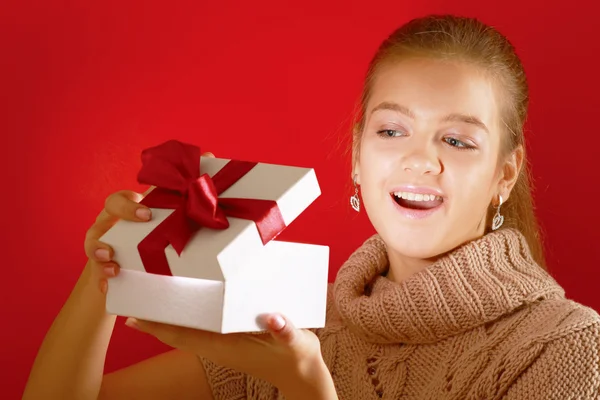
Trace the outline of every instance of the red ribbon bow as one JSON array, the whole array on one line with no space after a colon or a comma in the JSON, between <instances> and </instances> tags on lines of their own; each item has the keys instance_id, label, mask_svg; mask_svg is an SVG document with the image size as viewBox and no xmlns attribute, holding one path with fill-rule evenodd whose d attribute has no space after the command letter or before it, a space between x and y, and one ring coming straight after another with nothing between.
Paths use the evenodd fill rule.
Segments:
<instances>
[{"instance_id":1,"label":"red ribbon bow","mask_svg":"<svg viewBox=\"0 0 600 400\"><path fill-rule=\"evenodd\" d=\"M142 168L138 175L138 182L156 186L140 203L149 207L156 208L174 209L173 213L160 224L145 238L138 245L138 250L147 273L172 275L164 250L170 243L179 256L191 238L202 226L214 229L225 229L229 227L227 216L254 221L264 244L276 237L286 227L276 202L271 200L228 198L219 198L218 196L250 171L258 163L243 161L231 160L211 178L208 174L200 174L200 148L174 140L142 151Z\"/></svg>"}]
</instances>

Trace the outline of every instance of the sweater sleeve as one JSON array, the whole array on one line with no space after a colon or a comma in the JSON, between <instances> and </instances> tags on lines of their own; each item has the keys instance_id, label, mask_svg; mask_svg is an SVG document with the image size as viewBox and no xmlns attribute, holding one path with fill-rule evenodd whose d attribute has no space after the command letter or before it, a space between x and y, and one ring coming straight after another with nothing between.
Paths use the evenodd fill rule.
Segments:
<instances>
[{"instance_id":1,"label":"sweater sleeve","mask_svg":"<svg viewBox=\"0 0 600 400\"><path fill-rule=\"evenodd\" d=\"M557 400L594 399L600 398L600 324L596 322L557 338L547 338L544 349L538 358L519 377L508 389L504 400L531 399Z\"/></svg>"}]
</instances>

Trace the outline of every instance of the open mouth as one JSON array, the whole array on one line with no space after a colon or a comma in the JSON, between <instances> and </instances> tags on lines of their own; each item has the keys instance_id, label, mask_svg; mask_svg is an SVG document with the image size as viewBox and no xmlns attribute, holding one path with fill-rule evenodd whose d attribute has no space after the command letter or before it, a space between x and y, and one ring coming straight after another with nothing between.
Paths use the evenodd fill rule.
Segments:
<instances>
[{"instance_id":1,"label":"open mouth","mask_svg":"<svg viewBox=\"0 0 600 400\"><path fill-rule=\"evenodd\" d=\"M414 210L421 210L425 211L434 209L438 207L443 203L443 199L441 196L426 194L420 194L409 192L395 192L390 194L394 201L400 206L407 209Z\"/></svg>"}]
</instances>

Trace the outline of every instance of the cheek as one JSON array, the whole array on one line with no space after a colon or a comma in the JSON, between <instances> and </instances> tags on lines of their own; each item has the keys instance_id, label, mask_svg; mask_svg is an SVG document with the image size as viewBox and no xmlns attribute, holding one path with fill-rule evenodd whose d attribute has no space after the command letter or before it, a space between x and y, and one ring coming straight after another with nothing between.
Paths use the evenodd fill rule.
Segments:
<instances>
[{"instance_id":1,"label":"cheek","mask_svg":"<svg viewBox=\"0 0 600 400\"><path fill-rule=\"evenodd\" d=\"M489 202L495 180L496 169L496 165L487 160L477 157L467 161L467 157L461 157L462 159L446 163L446 168L444 172L446 182L451 188L452 197L460 204L464 204L466 208L484 206Z\"/></svg>"},{"instance_id":2,"label":"cheek","mask_svg":"<svg viewBox=\"0 0 600 400\"><path fill-rule=\"evenodd\" d=\"M384 183L386 177L391 176L397 167L398 154L390 151L383 151L370 143L366 143L361 150L359 159L360 161L360 184L365 189L380 186Z\"/></svg>"}]
</instances>

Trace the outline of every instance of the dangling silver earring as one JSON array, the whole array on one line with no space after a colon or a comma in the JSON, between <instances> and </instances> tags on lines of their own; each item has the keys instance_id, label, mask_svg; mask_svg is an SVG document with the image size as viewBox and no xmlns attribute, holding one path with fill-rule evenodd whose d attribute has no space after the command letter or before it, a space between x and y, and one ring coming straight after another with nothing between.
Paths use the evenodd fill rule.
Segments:
<instances>
[{"instance_id":1,"label":"dangling silver earring","mask_svg":"<svg viewBox=\"0 0 600 400\"><path fill-rule=\"evenodd\" d=\"M499 195L499 202L498 206L496 210L496 213L493 219L492 224L492 230L496 230L500 228L502 225L504 221L504 216L500 214L500 209L503 203L503 200L501 195Z\"/></svg>"},{"instance_id":2,"label":"dangling silver earring","mask_svg":"<svg viewBox=\"0 0 600 400\"><path fill-rule=\"evenodd\" d=\"M357 175L354 175L353 182L355 189L355 193L354 195L350 197L350 203L352 207L356 212L360 212L360 200L358 194L358 187L356 181L356 179Z\"/></svg>"}]
</instances>

